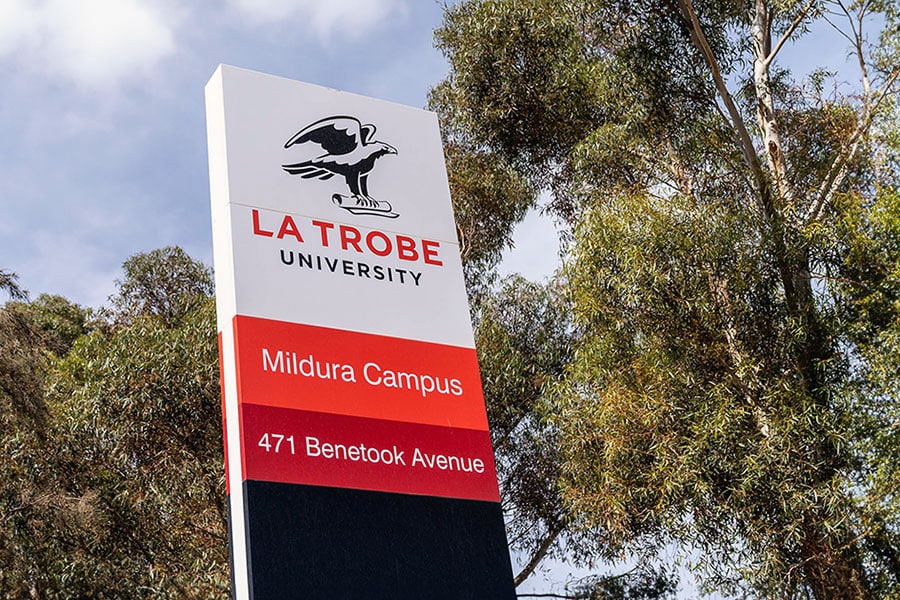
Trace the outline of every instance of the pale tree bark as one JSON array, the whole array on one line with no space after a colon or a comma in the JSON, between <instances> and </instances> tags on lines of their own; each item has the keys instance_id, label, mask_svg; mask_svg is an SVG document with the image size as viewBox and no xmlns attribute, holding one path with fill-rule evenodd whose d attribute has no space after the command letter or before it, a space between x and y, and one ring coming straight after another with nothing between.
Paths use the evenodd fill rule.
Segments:
<instances>
[{"instance_id":1,"label":"pale tree bark","mask_svg":"<svg viewBox=\"0 0 900 600\"><path fill-rule=\"evenodd\" d=\"M766 0L755 0L750 30L753 54L754 86L757 104L757 119L762 138L767 164L775 184L777 205L780 210L794 210L794 195L789 178L777 119L769 69L773 55L771 29L773 16Z\"/></svg>"},{"instance_id":2,"label":"pale tree bark","mask_svg":"<svg viewBox=\"0 0 900 600\"><path fill-rule=\"evenodd\" d=\"M696 13L690 0L677 0L677 5L689 29L692 41L702 54L710 70L718 95L725 107L728 117L729 124L736 134L737 142L743 157L753 177L755 187L760 191L763 201L767 201L766 194L761 193L768 188L766 176L755 150L753 139L729 91L717 59L703 31Z\"/></svg>"}]
</instances>

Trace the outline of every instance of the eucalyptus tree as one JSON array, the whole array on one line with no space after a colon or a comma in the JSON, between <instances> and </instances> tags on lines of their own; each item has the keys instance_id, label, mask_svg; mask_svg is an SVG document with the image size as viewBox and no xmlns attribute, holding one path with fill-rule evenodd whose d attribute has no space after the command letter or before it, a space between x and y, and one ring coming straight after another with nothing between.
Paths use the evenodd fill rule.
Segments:
<instances>
[{"instance_id":1,"label":"eucalyptus tree","mask_svg":"<svg viewBox=\"0 0 900 600\"><path fill-rule=\"evenodd\" d=\"M509 164L532 186L550 193L550 209L570 227L564 279L573 317L573 353L546 404L561 453L559 483L568 527L593 532L611 554L623 548L651 555L674 540L702 552L705 585L726 592L751 587L764 597L868 598L900 593L897 493L897 422L900 241L897 99L900 45L896 2L661 0L470 0L449 7L436 39L450 62L450 76L432 92L450 142ZM806 75L790 71L811 33L824 31L844 42L854 68L834 72L824 63Z\"/></svg>"},{"instance_id":2,"label":"eucalyptus tree","mask_svg":"<svg viewBox=\"0 0 900 600\"><path fill-rule=\"evenodd\" d=\"M229 590L224 478L214 302L208 298L197 307L178 316L178 324L170 327L160 315L136 315L128 322L81 337L49 373L46 400L54 421L53 435L60 447L56 461L59 472L58 489L78 507L78 518L56 536L57 543L67 548L54 562L49 583L59 597L198 598L226 597Z\"/></svg>"},{"instance_id":3,"label":"eucalyptus tree","mask_svg":"<svg viewBox=\"0 0 900 600\"><path fill-rule=\"evenodd\" d=\"M0 268L0 290L4 290L12 299L24 299L27 297L27 293L18 285L18 275Z\"/></svg>"},{"instance_id":4,"label":"eucalyptus tree","mask_svg":"<svg viewBox=\"0 0 900 600\"><path fill-rule=\"evenodd\" d=\"M558 553L559 542L566 537L565 510L556 486L560 471L560 460L555 433L542 410L546 384L561 376L570 354L570 320L558 296L558 288L548 287L514 276L500 282L492 292L483 295L477 306L475 333L483 385L502 496L510 547L524 557L522 566L515 574L515 584L520 584L532 574L545 557Z\"/></svg>"},{"instance_id":5,"label":"eucalyptus tree","mask_svg":"<svg viewBox=\"0 0 900 600\"><path fill-rule=\"evenodd\" d=\"M25 291L15 286L15 278L11 277L2 284L13 287L15 300L0 307L0 470L4 474L0 481L0 596L11 598L43 598L47 590L48 573L67 550L60 542L78 519L78 505L57 486L59 441L54 437L54 417L45 397L45 387L50 366L55 356L64 354L67 346L84 328L87 311L58 297L40 296L35 302L27 302Z\"/></svg>"},{"instance_id":6,"label":"eucalyptus tree","mask_svg":"<svg viewBox=\"0 0 900 600\"><path fill-rule=\"evenodd\" d=\"M27 499L37 490L31 485L29 469L23 467L22 454L27 455L43 427L45 416L42 389L45 371L45 363L39 347L40 334L27 320L4 305L0 309L0 469L3 473L0 483L0 575L0 594L10 598L25 597L35 580L35 576L40 567L28 559L20 533L33 514ZM0 270L0 289L4 289L14 298L25 299L25 292L18 286L16 274Z\"/></svg>"},{"instance_id":7,"label":"eucalyptus tree","mask_svg":"<svg viewBox=\"0 0 900 600\"><path fill-rule=\"evenodd\" d=\"M54 434L61 447L56 460L64 475L57 484L67 497L78 499L81 517L62 537L71 550L62 554L54 566L52 583L62 597L224 597L228 591L226 519L217 349L210 269L176 246L134 255L123 263L124 278L117 282L119 292L111 298L114 309L111 322L77 338L67 353L53 364L46 388L46 401L54 420Z\"/></svg>"},{"instance_id":8,"label":"eucalyptus tree","mask_svg":"<svg viewBox=\"0 0 900 600\"><path fill-rule=\"evenodd\" d=\"M229 589L219 386L214 310L208 268L176 247L130 257L113 303L116 309L108 323L60 296L41 295L34 302L10 301L0 311L0 467L5 475L0 480L0 596L7 598L148 598L227 597Z\"/></svg>"},{"instance_id":9,"label":"eucalyptus tree","mask_svg":"<svg viewBox=\"0 0 900 600\"><path fill-rule=\"evenodd\" d=\"M122 265L125 276L123 280L117 280L118 293L110 298L117 320L127 322L134 317L152 315L160 317L166 326L174 326L182 316L203 305L206 298L213 296L214 288L211 269L206 265L192 258L181 248L176 245L132 255Z\"/></svg>"}]
</instances>

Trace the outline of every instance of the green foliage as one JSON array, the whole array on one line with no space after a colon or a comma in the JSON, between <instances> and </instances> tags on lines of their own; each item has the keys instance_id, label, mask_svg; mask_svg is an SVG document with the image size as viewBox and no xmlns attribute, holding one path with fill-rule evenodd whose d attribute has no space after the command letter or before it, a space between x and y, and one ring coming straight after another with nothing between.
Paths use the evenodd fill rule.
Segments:
<instances>
[{"instance_id":1,"label":"green foliage","mask_svg":"<svg viewBox=\"0 0 900 600\"><path fill-rule=\"evenodd\" d=\"M92 331L98 324L93 322L93 311L73 303L61 296L57 295L42 294L32 302L11 302L7 304L7 309L18 313L31 322L42 335L41 346L59 356L64 356L78 338Z\"/></svg>"},{"instance_id":2,"label":"green foliage","mask_svg":"<svg viewBox=\"0 0 900 600\"><path fill-rule=\"evenodd\" d=\"M836 399L824 406L806 393L797 374L792 351L800 333L790 328L784 301L776 294L777 270L750 226L753 214L722 203L702 206L637 197L587 213L576 233L576 249L567 269L577 319L586 333L559 391L559 424L564 455L563 476L566 500L587 526L605 530L615 544L636 544L650 554L671 538L718 556L750 551L771 570L745 575L774 592L773 581L801 560L808 525L803 516L813 511L834 523L837 536L845 513L852 512L851 496L841 477L822 478L822 471L849 466L846 410ZM727 561L710 563L709 574L719 589L734 575Z\"/></svg>"},{"instance_id":3,"label":"green foliage","mask_svg":"<svg viewBox=\"0 0 900 600\"><path fill-rule=\"evenodd\" d=\"M189 257L181 247L168 247L134 255L123 264L125 279L118 281L119 293L111 298L115 311L115 316L120 320L127 321L138 315L157 315L168 325L175 325L181 317L200 306L214 291L211 268Z\"/></svg>"},{"instance_id":4,"label":"green foliage","mask_svg":"<svg viewBox=\"0 0 900 600\"><path fill-rule=\"evenodd\" d=\"M856 353L853 370L846 384L845 392L857 417L851 424L856 453L863 466L859 471L860 485L860 520L878 589L891 590L896 595L897 581L890 576L900 573L900 431L900 296L900 195L895 188L881 193L871 202L851 195L841 198L841 217L822 233L838 266L831 275L834 301L840 312L839 324Z\"/></svg>"},{"instance_id":5,"label":"green foliage","mask_svg":"<svg viewBox=\"0 0 900 600\"><path fill-rule=\"evenodd\" d=\"M500 152L537 183L552 183L554 173L568 164L574 149L601 134L598 125L607 124L605 136L613 146L609 163L618 165L616 148L622 150L646 140L653 144L643 150L660 158L659 134L671 129L673 123L696 118L695 109L710 100L713 91L690 46L686 48L678 19L654 18L671 13L671 6L663 2L609 2L581 1L562 4L549 0L493 1L459 3L448 10L442 27L435 33L438 45L450 59L451 75L437 90L457 129L463 130L473 143ZM717 42L726 47L729 41L722 36Z\"/></svg>"},{"instance_id":6,"label":"green foliage","mask_svg":"<svg viewBox=\"0 0 900 600\"><path fill-rule=\"evenodd\" d=\"M479 289L485 282L486 276L501 259L503 250L512 244L512 230L534 203L535 192L516 172L495 155L466 149L458 144L450 142L445 144L444 150L462 260L470 293Z\"/></svg>"},{"instance_id":7,"label":"green foliage","mask_svg":"<svg viewBox=\"0 0 900 600\"><path fill-rule=\"evenodd\" d=\"M67 492L90 500L91 524L76 539L89 552L67 556L59 576L66 579L66 590L89 594L103 590L115 597L223 597L228 590L226 529L217 352L213 301L207 301L201 308L183 316L178 327L168 328L157 319L142 316L110 333L97 333L80 339L52 373L47 399L57 420L57 438L67 440L62 460L68 467Z\"/></svg>"},{"instance_id":8,"label":"green foliage","mask_svg":"<svg viewBox=\"0 0 900 600\"><path fill-rule=\"evenodd\" d=\"M56 296L41 296L34 303L11 302L0 313L0 467L5 474L0 483L0 596L7 598L140 598L228 597L229 589L218 362L213 301L193 291L207 292L208 269L185 256L176 256L175 289L189 290L190 301L143 305L148 314L133 312L117 323L98 327L90 321L91 312ZM170 262L172 252L134 256L129 265L140 265L160 279L173 272L146 263L147 256ZM153 292L128 283L152 281L136 277L126 280L120 298L157 297ZM184 276L193 265L196 282Z\"/></svg>"},{"instance_id":9,"label":"green foliage","mask_svg":"<svg viewBox=\"0 0 900 600\"><path fill-rule=\"evenodd\" d=\"M550 548L560 548L567 537L564 533L565 512L556 483L559 476L560 457L555 432L546 419L546 390L562 373L569 356L572 331L569 316L559 298L559 289L530 283L519 277L512 277L502 281L494 294L485 297L478 307L476 333L482 379L504 505L507 516L507 528L512 548L526 555L553 553Z\"/></svg>"},{"instance_id":10,"label":"green foliage","mask_svg":"<svg viewBox=\"0 0 900 600\"><path fill-rule=\"evenodd\" d=\"M0 309L0 416L4 430L12 424L22 419L33 422L42 419L44 414L42 386L46 362L45 357L41 351L43 340L41 333L26 316L6 306Z\"/></svg>"},{"instance_id":11,"label":"green foliage","mask_svg":"<svg viewBox=\"0 0 900 600\"><path fill-rule=\"evenodd\" d=\"M576 593L576 597L586 600L660 600L668 598L676 598L677 586L671 574L661 570L638 570L621 575L609 576L597 578L582 585L580 593Z\"/></svg>"},{"instance_id":12,"label":"green foliage","mask_svg":"<svg viewBox=\"0 0 900 600\"><path fill-rule=\"evenodd\" d=\"M894 102L900 77L895 3L664 1L583 0L567 3L538 0L472 0L450 6L436 40L451 64L451 73L435 92L450 140L503 158L534 186L552 195L549 206L569 227L569 252L560 284L573 314L562 368L536 390L527 384L528 361L489 335L481 354L497 356L488 372L520 374L485 382L524 398L541 397L537 434L551 440L562 503L554 505L578 540L593 535L605 556L631 550L649 558L674 541L703 556L701 572L709 589L774 597L854 598L895 597L900 591L897 409L898 369L898 132ZM836 74L819 68L807 82L798 82L777 61L816 19L826 19L843 33L862 71L856 94L844 96ZM501 424L505 408L517 403L505 398L492 410ZM869 45L866 28L883 26L877 44Z\"/></svg>"},{"instance_id":13,"label":"green foliage","mask_svg":"<svg viewBox=\"0 0 900 600\"><path fill-rule=\"evenodd\" d=\"M443 27L436 32L438 46L450 56L453 78L439 92L446 95L445 106L452 107L464 130L479 133L475 141L500 150L509 161L533 165L536 170L563 156L569 147L589 129L595 108L590 69L570 60L580 47L580 37L573 21L560 16L557 1L531 0L512 5L506 2L462 3L448 9Z\"/></svg>"},{"instance_id":14,"label":"green foliage","mask_svg":"<svg viewBox=\"0 0 900 600\"><path fill-rule=\"evenodd\" d=\"M43 474L48 466L38 450L46 440L48 415L43 392L48 360L42 349L42 335L33 323L20 312L4 307L0 309L0 469L3 473L0 483L0 596L11 598L27 598L42 570L42 562L33 558L33 549L41 543L40 537L34 535L34 526L48 517L41 508L44 498Z\"/></svg>"}]
</instances>

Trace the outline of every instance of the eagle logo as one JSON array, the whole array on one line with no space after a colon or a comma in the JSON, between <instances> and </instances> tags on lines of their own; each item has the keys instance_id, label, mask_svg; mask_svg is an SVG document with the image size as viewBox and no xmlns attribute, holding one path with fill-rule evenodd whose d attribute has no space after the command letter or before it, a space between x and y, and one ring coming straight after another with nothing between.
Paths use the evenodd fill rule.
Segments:
<instances>
[{"instance_id":1,"label":"eagle logo","mask_svg":"<svg viewBox=\"0 0 900 600\"><path fill-rule=\"evenodd\" d=\"M351 116L339 115L324 118L306 126L290 138L284 145L285 149L316 144L325 152L321 155L281 166L288 173L306 179L328 180L337 174L344 177L351 195L333 194L332 201L338 206L354 214L372 215L393 218L398 217L389 202L375 199L368 192L368 177L378 159L388 154L397 154L397 149L387 143L373 139L376 128L371 124L362 124L360 120Z\"/></svg>"}]
</instances>

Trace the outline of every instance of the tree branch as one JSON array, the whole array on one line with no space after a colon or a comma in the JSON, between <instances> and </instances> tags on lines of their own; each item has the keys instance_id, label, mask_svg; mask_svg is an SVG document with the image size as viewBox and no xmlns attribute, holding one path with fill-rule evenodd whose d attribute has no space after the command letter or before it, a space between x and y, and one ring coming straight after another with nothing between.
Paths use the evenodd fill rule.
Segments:
<instances>
[{"instance_id":1,"label":"tree branch","mask_svg":"<svg viewBox=\"0 0 900 600\"><path fill-rule=\"evenodd\" d=\"M525 566L514 578L514 585L517 587L530 576L545 557L551 546L556 540L564 527L563 521L559 520L549 531L529 561Z\"/></svg>"},{"instance_id":2,"label":"tree branch","mask_svg":"<svg viewBox=\"0 0 900 600\"><path fill-rule=\"evenodd\" d=\"M807 4L801 11L786 31L781 37L769 54L764 58L764 63L768 68L768 66L776 56L787 41L793 34L808 14L817 0L810 0Z\"/></svg>"},{"instance_id":3,"label":"tree branch","mask_svg":"<svg viewBox=\"0 0 900 600\"><path fill-rule=\"evenodd\" d=\"M805 222L810 223L818 219L824 207L833 197L835 190L839 188L847 174L849 164L855 156L864 137L871 127L878 109L882 102L889 96L891 89L900 75L900 68L896 68L891 74L879 90L874 93L874 100L866 99L866 111L860 123L848 141L844 151L836 157L823 181L816 193L815 199Z\"/></svg>"},{"instance_id":4,"label":"tree branch","mask_svg":"<svg viewBox=\"0 0 900 600\"><path fill-rule=\"evenodd\" d=\"M695 11L690 0L677 0L677 5L687 23L694 45L699 49L711 71L717 92L728 112L730 125L737 135L737 140L746 164L752 172L757 189L761 192L767 188L766 178L761 164L756 154L753 141L726 85L716 58L703 32Z\"/></svg>"}]
</instances>

